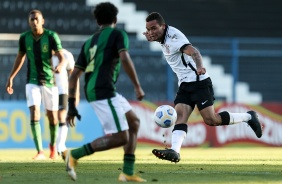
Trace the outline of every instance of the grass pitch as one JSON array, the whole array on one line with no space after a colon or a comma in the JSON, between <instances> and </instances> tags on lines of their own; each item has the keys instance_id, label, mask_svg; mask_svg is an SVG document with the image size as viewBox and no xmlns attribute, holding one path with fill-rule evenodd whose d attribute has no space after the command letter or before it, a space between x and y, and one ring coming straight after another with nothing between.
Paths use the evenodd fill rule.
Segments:
<instances>
[{"instance_id":1,"label":"grass pitch","mask_svg":"<svg viewBox=\"0 0 282 184\"><path fill-rule=\"evenodd\" d=\"M176 164L163 160L157 159L151 152L152 148L162 148L158 146L153 147L139 144L136 153L136 165L135 169L136 173L147 179L147 183L172 184L263 184L282 184L282 148L257 147L247 148L183 148L181 151L181 161ZM34 161L31 159L35 153L34 149L28 150L0 150L0 184L13 184L17 183L24 184L41 184L46 183L58 184L73 183L68 176L65 170L65 165L61 159L54 160ZM118 183L117 179L122 167L123 151L120 147L109 151L96 153L90 156L80 159L76 169L78 178L75 183L80 184L108 184ZM48 150L45 155L48 156Z\"/></svg>"}]
</instances>

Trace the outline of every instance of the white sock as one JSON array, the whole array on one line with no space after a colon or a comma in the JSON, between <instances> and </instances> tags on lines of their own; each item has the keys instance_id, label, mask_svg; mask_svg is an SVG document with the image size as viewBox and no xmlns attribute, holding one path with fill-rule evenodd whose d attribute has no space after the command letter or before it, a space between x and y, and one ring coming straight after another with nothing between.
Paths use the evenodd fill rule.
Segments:
<instances>
[{"instance_id":1,"label":"white sock","mask_svg":"<svg viewBox=\"0 0 282 184\"><path fill-rule=\"evenodd\" d=\"M250 114L248 113L229 113L230 117L230 123L229 123L230 125L239 123L243 122L247 122L252 118Z\"/></svg>"},{"instance_id":2,"label":"white sock","mask_svg":"<svg viewBox=\"0 0 282 184\"><path fill-rule=\"evenodd\" d=\"M57 142L57 151L60 153L66 150L67 149L65 143L67 138L68 128L66 125L62 125L64 126L59 126L58 136L57 139L56 144Z\"/></svg>"},{"instance_id":3,"label":"white sock","mask_svg":"<svg viewBox=\"0 0 282 184\"><path fill-rule=\"evenodd\" d=\"M172 149L178 153L180 153L180 151L183 141L184 140L186 136L186 132L182 130L175 130L172 132L172 136L171 149Z\"/></svg>"}]
</instances>

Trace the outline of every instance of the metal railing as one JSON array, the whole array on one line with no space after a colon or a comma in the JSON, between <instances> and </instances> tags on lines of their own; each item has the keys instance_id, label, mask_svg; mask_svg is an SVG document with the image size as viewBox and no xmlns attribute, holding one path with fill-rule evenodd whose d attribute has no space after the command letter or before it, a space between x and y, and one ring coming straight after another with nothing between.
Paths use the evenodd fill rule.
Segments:
<instances>
[{"instance_id":1,"label":"metal railing","mask_svg":"<svg viewBox=\"0 0 282 184\"><path fill-rule=\"evenodd\" d=\"M227 57L226 61L224 61L231 69L231 75L233 76L232 93L232 101L237 102L236 91L236 83L238 83L241 72L238 68L245 63L240 63L243 58L247 58L253 62L253 67L259 66L261 64L254 61L258 58L263 58L267 60L274 58L278 60L277 65L273 68L282 68L282 38L228 38L206 37L190 37L189 39L192 44L199 49L203 56L218 57ZM19 34L0 34L0 61L2 55L16 55L18 49L14 46L17 44L9 44L9 41L18 42ZM81 44L89 37L84 35L80 36L76 35L60 35L62 42L67 43L79 42L76 44L69 44L71 45L75 45L70 48L66 48L72 52L76 58L80 51L80 42ZM175 77L170 68L167 68L166 73L167 78L166 87L166 92L167 100L173 100L175 93ZM134 57L157 56L162 57L161 51L151 51L140 48L131 47L129 51L133 59ZM281 73L271 73L273 71L266 71L270 74L272 78L281 79ZM281 83L275 84L278 90L282 89ZM135 42L139 42L136 38L131 36L130 38ZM277 101L282 101L282 99L278 97ZM142 43L147 45L147 42ZM148 62L155 62L153 61L145 61Z\"/></svg>"}]
</instances>

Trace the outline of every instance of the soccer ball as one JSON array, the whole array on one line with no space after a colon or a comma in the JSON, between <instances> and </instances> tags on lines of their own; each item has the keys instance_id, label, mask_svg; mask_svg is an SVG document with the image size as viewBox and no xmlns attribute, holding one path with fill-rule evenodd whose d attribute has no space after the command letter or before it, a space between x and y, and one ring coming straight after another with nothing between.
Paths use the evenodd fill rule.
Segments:
<instances>
[{"instance_id":1,"label":"soccer ball","mask_svg":"<svg viewBox=\"0 0 282 184\"><path fill-rule=\"evenodd\" d=\"M177 116L176 110L172 107L168 105L161 105L163 106L159 106L155 111L154 116L154 120L157 125L163 128L168 128L172 126L176 122Z\"/></svg>"}]
</instances>

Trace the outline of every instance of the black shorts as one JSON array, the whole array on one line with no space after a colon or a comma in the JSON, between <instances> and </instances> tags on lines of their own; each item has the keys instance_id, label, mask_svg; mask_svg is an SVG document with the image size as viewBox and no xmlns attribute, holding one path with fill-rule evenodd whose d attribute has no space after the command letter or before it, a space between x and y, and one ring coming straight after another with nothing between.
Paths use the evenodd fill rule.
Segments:
<instances>
[{"instance_id":1,"label":"black shorts","mask_svg":"<svg viewBox=\"0 0 282 184\"><path fill-rule=\"evenodd\" d=\"M196 104L199 110L199 111L205 108L214 104L214 99L215 101L213 88L212 86L212 82L210 78L208 78L202 81L192 82L190 82L189 83L185 82L181 83L176 96L174 102L175 105L179 103L181 103L186 104L190 106L194 109Z\"/></svg>"},{"instance_id":2,"label":"black shorts","mask_svg":"<svg viewBox=\"0 0 282 184\"><path fill-rule=\"evenodd\" d=\"M68 95L66 94L60 94L59 97L59 110L66 110L67 109L68 99Z\"/></svg>"}]
</instances>

